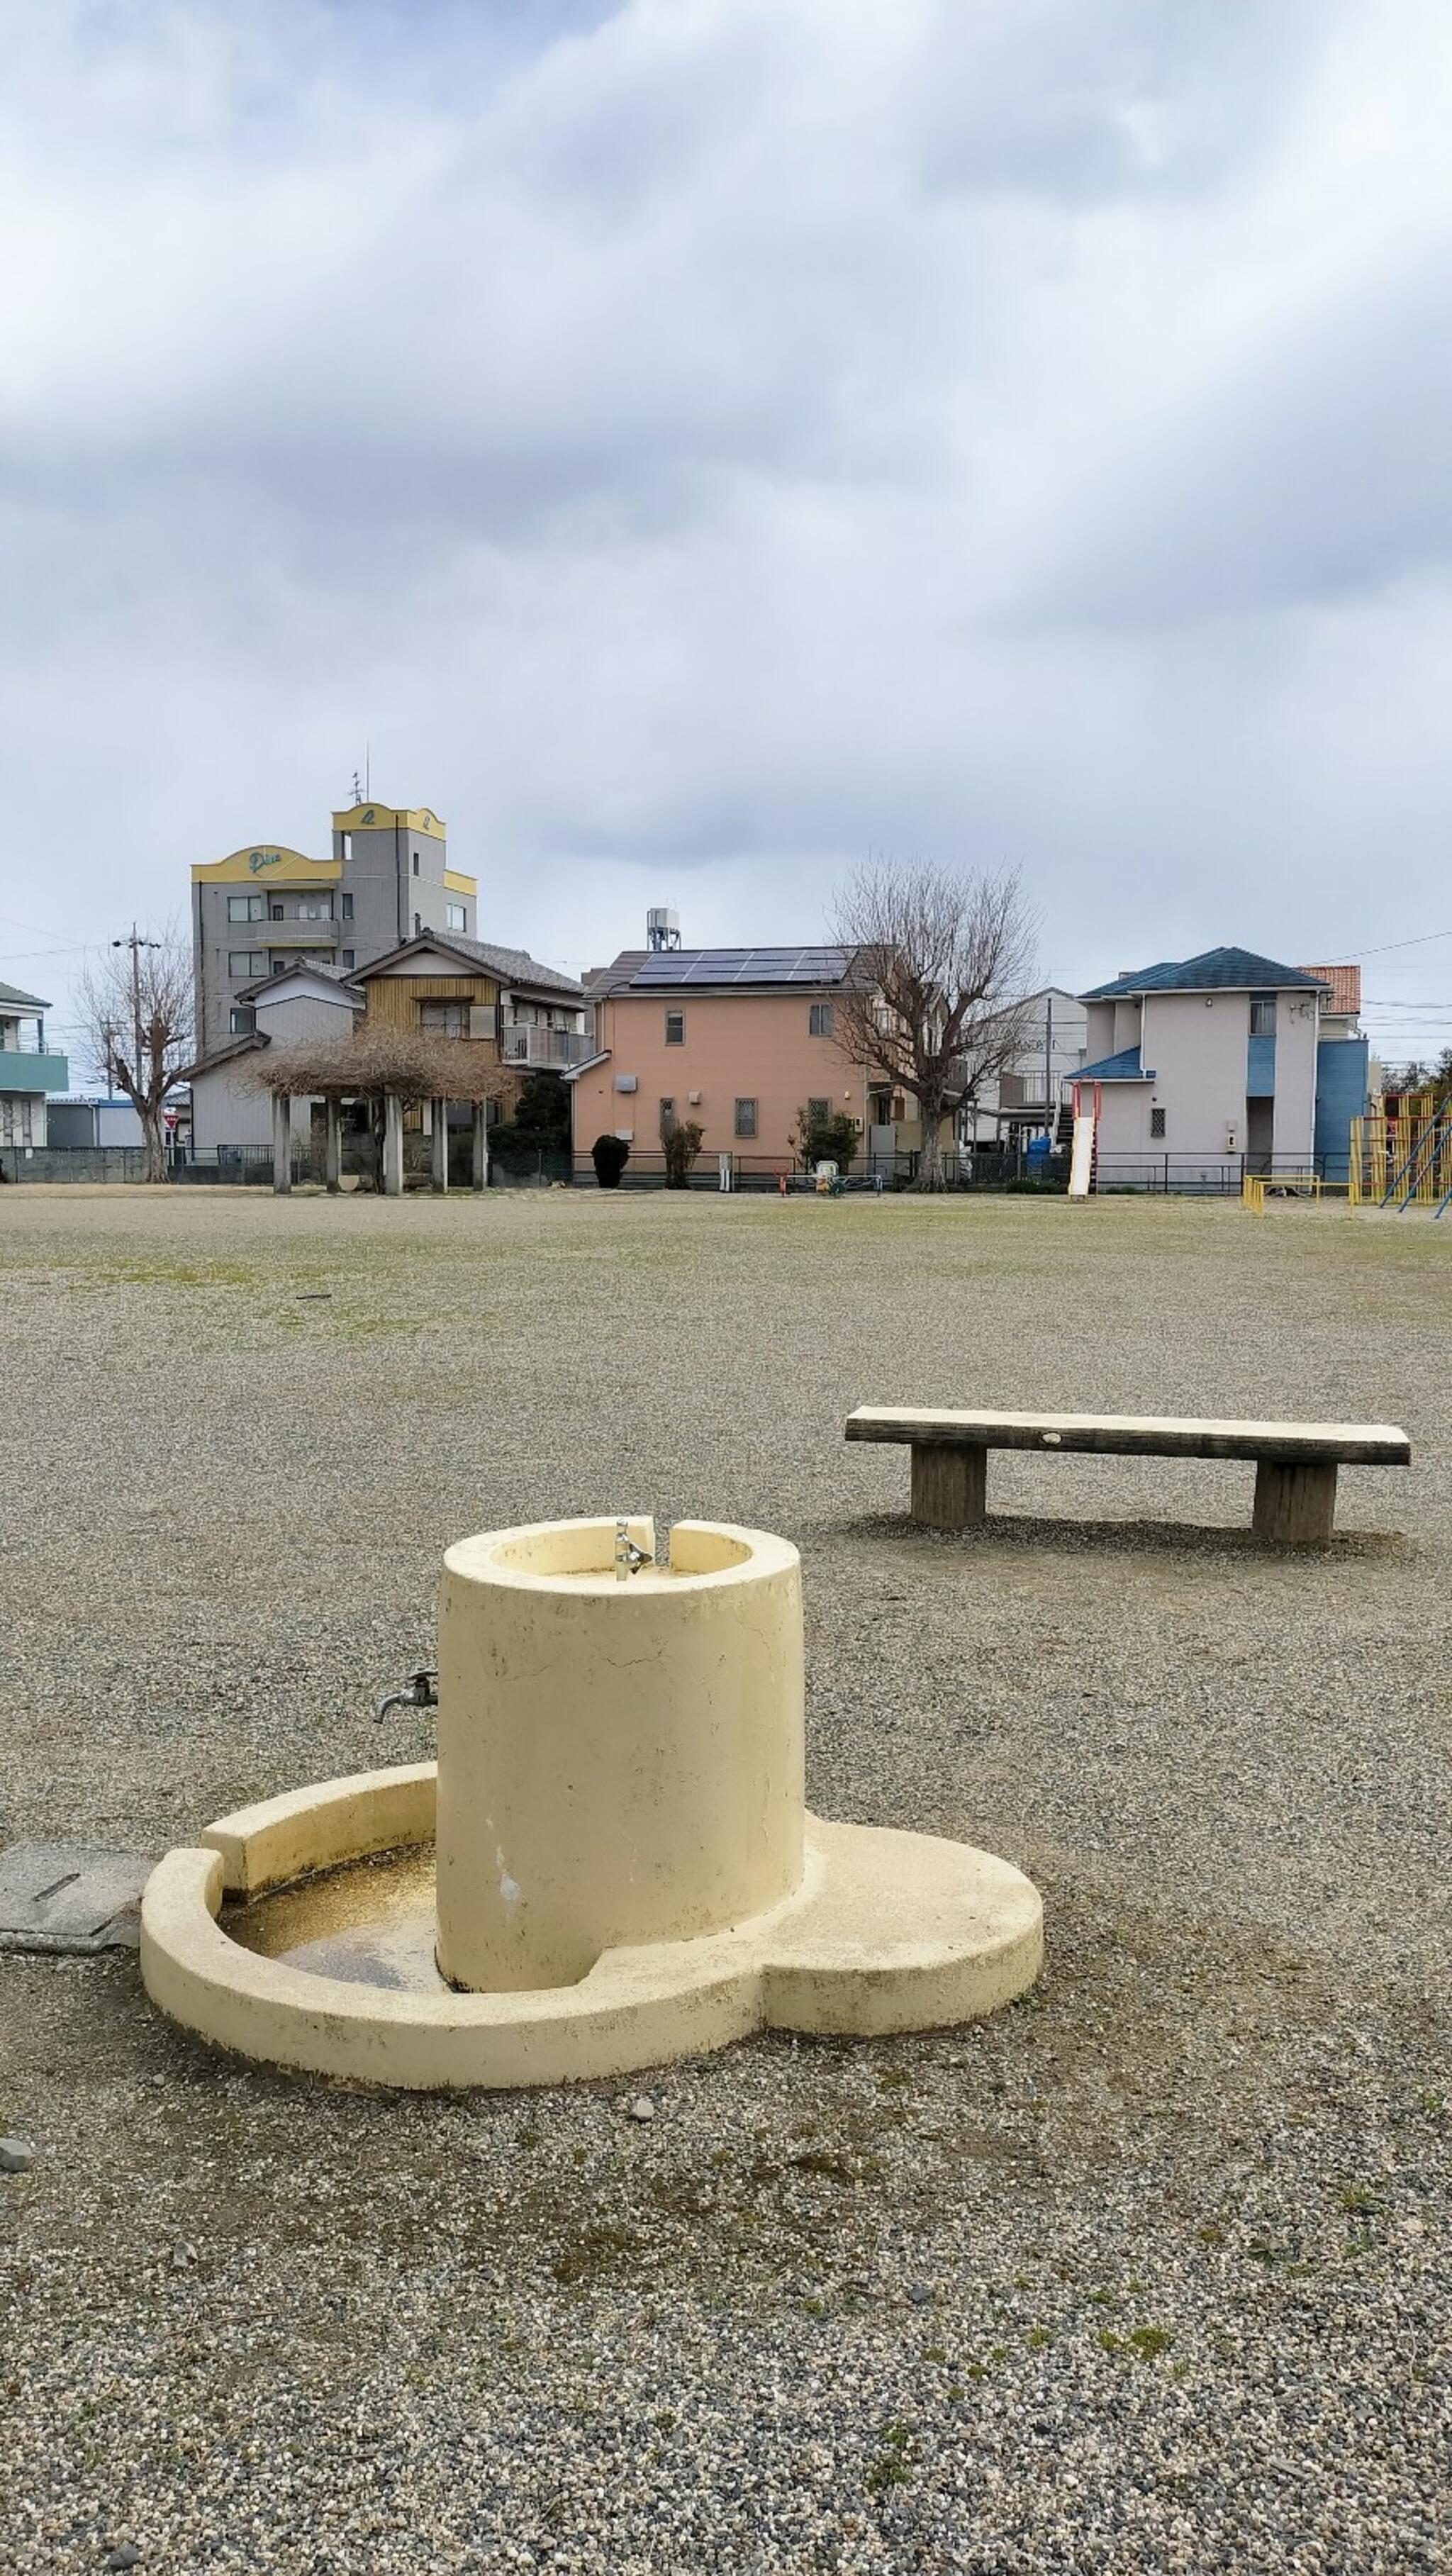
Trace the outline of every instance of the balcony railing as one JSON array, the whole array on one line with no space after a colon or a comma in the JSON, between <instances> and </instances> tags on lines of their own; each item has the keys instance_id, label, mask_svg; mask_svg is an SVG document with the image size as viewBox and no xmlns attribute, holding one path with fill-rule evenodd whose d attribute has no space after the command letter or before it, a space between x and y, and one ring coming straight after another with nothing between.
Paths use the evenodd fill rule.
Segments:
<instances>
[{"instance_id":1,"label":"balcony railing","mask_svg":"<svg viewBox=\"0 0 1452 2576\"><path fill-rule=\"evenodd\" d=\"M64 1092L69 1086L68 1058L64 1055L40 1050L33 1046L0 1045L0 1094Z\"/></svg>"},{"instance_id":2,"label":"balcony railing","mask_svg":"<svg viewBox=\"0 0 1452 2576\"><path fill-rule=\"evenodd\" d=\"M584 1033L534 1026L506 1026L500 1034L501 1057L505 1064L535 1069L563 1070L584 1062L592 1050L592 1042Z\"/></svg>"}]
</instances>

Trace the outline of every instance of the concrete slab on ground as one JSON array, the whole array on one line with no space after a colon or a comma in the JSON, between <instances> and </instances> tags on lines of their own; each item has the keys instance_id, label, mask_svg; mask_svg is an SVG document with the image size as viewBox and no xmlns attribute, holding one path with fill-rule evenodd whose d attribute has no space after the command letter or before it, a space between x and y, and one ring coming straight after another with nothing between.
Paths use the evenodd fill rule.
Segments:
<instances>
[{"instance_id":1,"label":"concrete slab on ground","mask_svg":"<svg viewBox=\"0 0 1452 2576\"><path fill-rule=\"evenodd\" d=\"M139 1944L141 1892L154 1863L147 1856L86 1845L19 1842L0 1850L0 1949L88 1953L110 1948L136 1948Z\"/></svg>"}]
</instances>

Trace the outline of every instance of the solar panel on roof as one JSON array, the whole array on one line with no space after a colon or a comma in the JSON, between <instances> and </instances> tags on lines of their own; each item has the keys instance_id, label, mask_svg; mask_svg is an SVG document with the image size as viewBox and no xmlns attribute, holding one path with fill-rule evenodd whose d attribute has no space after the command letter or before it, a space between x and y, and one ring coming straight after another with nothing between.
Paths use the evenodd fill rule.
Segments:
<instances>
[{"instance_id":1,"label":"solar panel on roof","mask_svg":"<svg viewBox=\"0 0 1452 2576\"><path fill-rule=\"evenodd\" d=\"M632 988L740 985L775 983L815 984L838 980L845 970L848 955L841 947L811 947L729 948L658 953L643 960L631 979Z\"/></svg>"}]
</instances>

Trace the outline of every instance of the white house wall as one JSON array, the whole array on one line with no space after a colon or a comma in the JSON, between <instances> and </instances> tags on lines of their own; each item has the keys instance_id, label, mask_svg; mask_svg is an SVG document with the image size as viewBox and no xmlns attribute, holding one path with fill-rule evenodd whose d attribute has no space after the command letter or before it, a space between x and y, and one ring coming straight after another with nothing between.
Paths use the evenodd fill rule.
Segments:
<instances>
[{"instance_id":1,"label":"white house wall","mask_svg":"<svg viewBox=\"0 0 1452 2576\"><path fill-rule=\"evenodd\" d=\"M196 1149L209 1149L219 1146L266 1145L271 1142L271 1096L256 1087L250 1077L259 1060L256 1050L207 1072L192 1075L192 1142Z\"/></svg>"},{"instance_id":2,"label":"white house wall","mask_svg":"<svg viewBox=\"0 0 1452 2576\"><path fill-rule=\"evenodd\" d=\"M1143 1007L1138 996L1116 1000L1112 1006L1113 1016L1109 1041L1104 1050L1106 1054L1118 1053L1133 1047L1141 1042ZM1090 1061L1096 1060L1091 1051Z\"/></svg>"},{"instance_id":3,"label":"white house wall","mask_svg":"<svg viewBox=\"0 0 1452 2576\"><path fill-rule=\"evenodd\" d=\"M1149 1099L1165 1109L1165 1133L1158 1150L1173 1155L1220 1155L1245 1151L1249 1011L1246 993L1229 992L1148 995L1143 1008L1142 1064L1156 1076Z\"/></svg>"},{"instance_id":4,"label":"white house wall","mask_svg":"<svg viewBox=\"0 0 1452 2576\"><path fill-rule=\"evenodd\" d=\"M250 1051L192 1079L193 1143L198 1148L271 1145L271 1096L256 1080L264 1057L261 1050ZM257 1032L279 1047L315 1039L345 1044L356 1016L356 1005L293 986L278 998L266 997L256 1005ZM291 1123L294 1135L307 1140L311 1131L311 1103L301 1098L291 1104Z\"/></svg>"},{"instance_id":5,"label":"white house wall","mask_svg":"<svg viewBox=\"0 0 1452 2576\"><path fill-rule=\"evenodd\" d=\"M255 1008L257 1031L275 1044L286 1045L317 1037L345 1045L357 1014L357 1006L326 998L315 991L294 988L259 1000Z\"/></svg>"},{"instance_id":6,"label":"white house wall","mask_svg":"<svg viewBox=\"0 0 1452 2576\"><path fill-rule=\"evenodd\" d=\"M1277 993L1273 1153L1284 1169L1298 1161L1307 1170L1313 1169L1318 1025L1317 997L1307 993L1287 990Z\"/></svg>"}]
</instances>

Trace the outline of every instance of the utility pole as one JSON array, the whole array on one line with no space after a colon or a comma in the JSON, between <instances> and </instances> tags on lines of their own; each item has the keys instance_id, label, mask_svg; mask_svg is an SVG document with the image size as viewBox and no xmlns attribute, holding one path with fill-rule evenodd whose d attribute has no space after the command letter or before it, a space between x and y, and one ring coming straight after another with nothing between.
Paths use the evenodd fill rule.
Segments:
<instances>
[{"instance_id":1,"label":"utility pole","mask_svg":"<svg viewBox=\"0 0 1452 2576\"><path fill-rule=\"evenodd\" d=\"M1057 1121L1052 1096L1052 993L1046 990L1045 998L1046 1008L1044 1068L1045 1074L1045 1111L1046 1131L1051 1147L1055 1144Z\"/></svg>"},{"instance_id":2,"label":"utility pole","mask_svg":"<svg viewBox=\"0 0 1452 2576\"><path fill-rule=\"evenodd\" d=\"M112 939L112 949L129 948L131 952L134 1055L133 1060L133 1079L139 1089L142 1084L142 1044L139 958L142 948L156 949L162 945L161 941L141 938L134 922L129 937Z\"/></svg>"}]
</instances>

